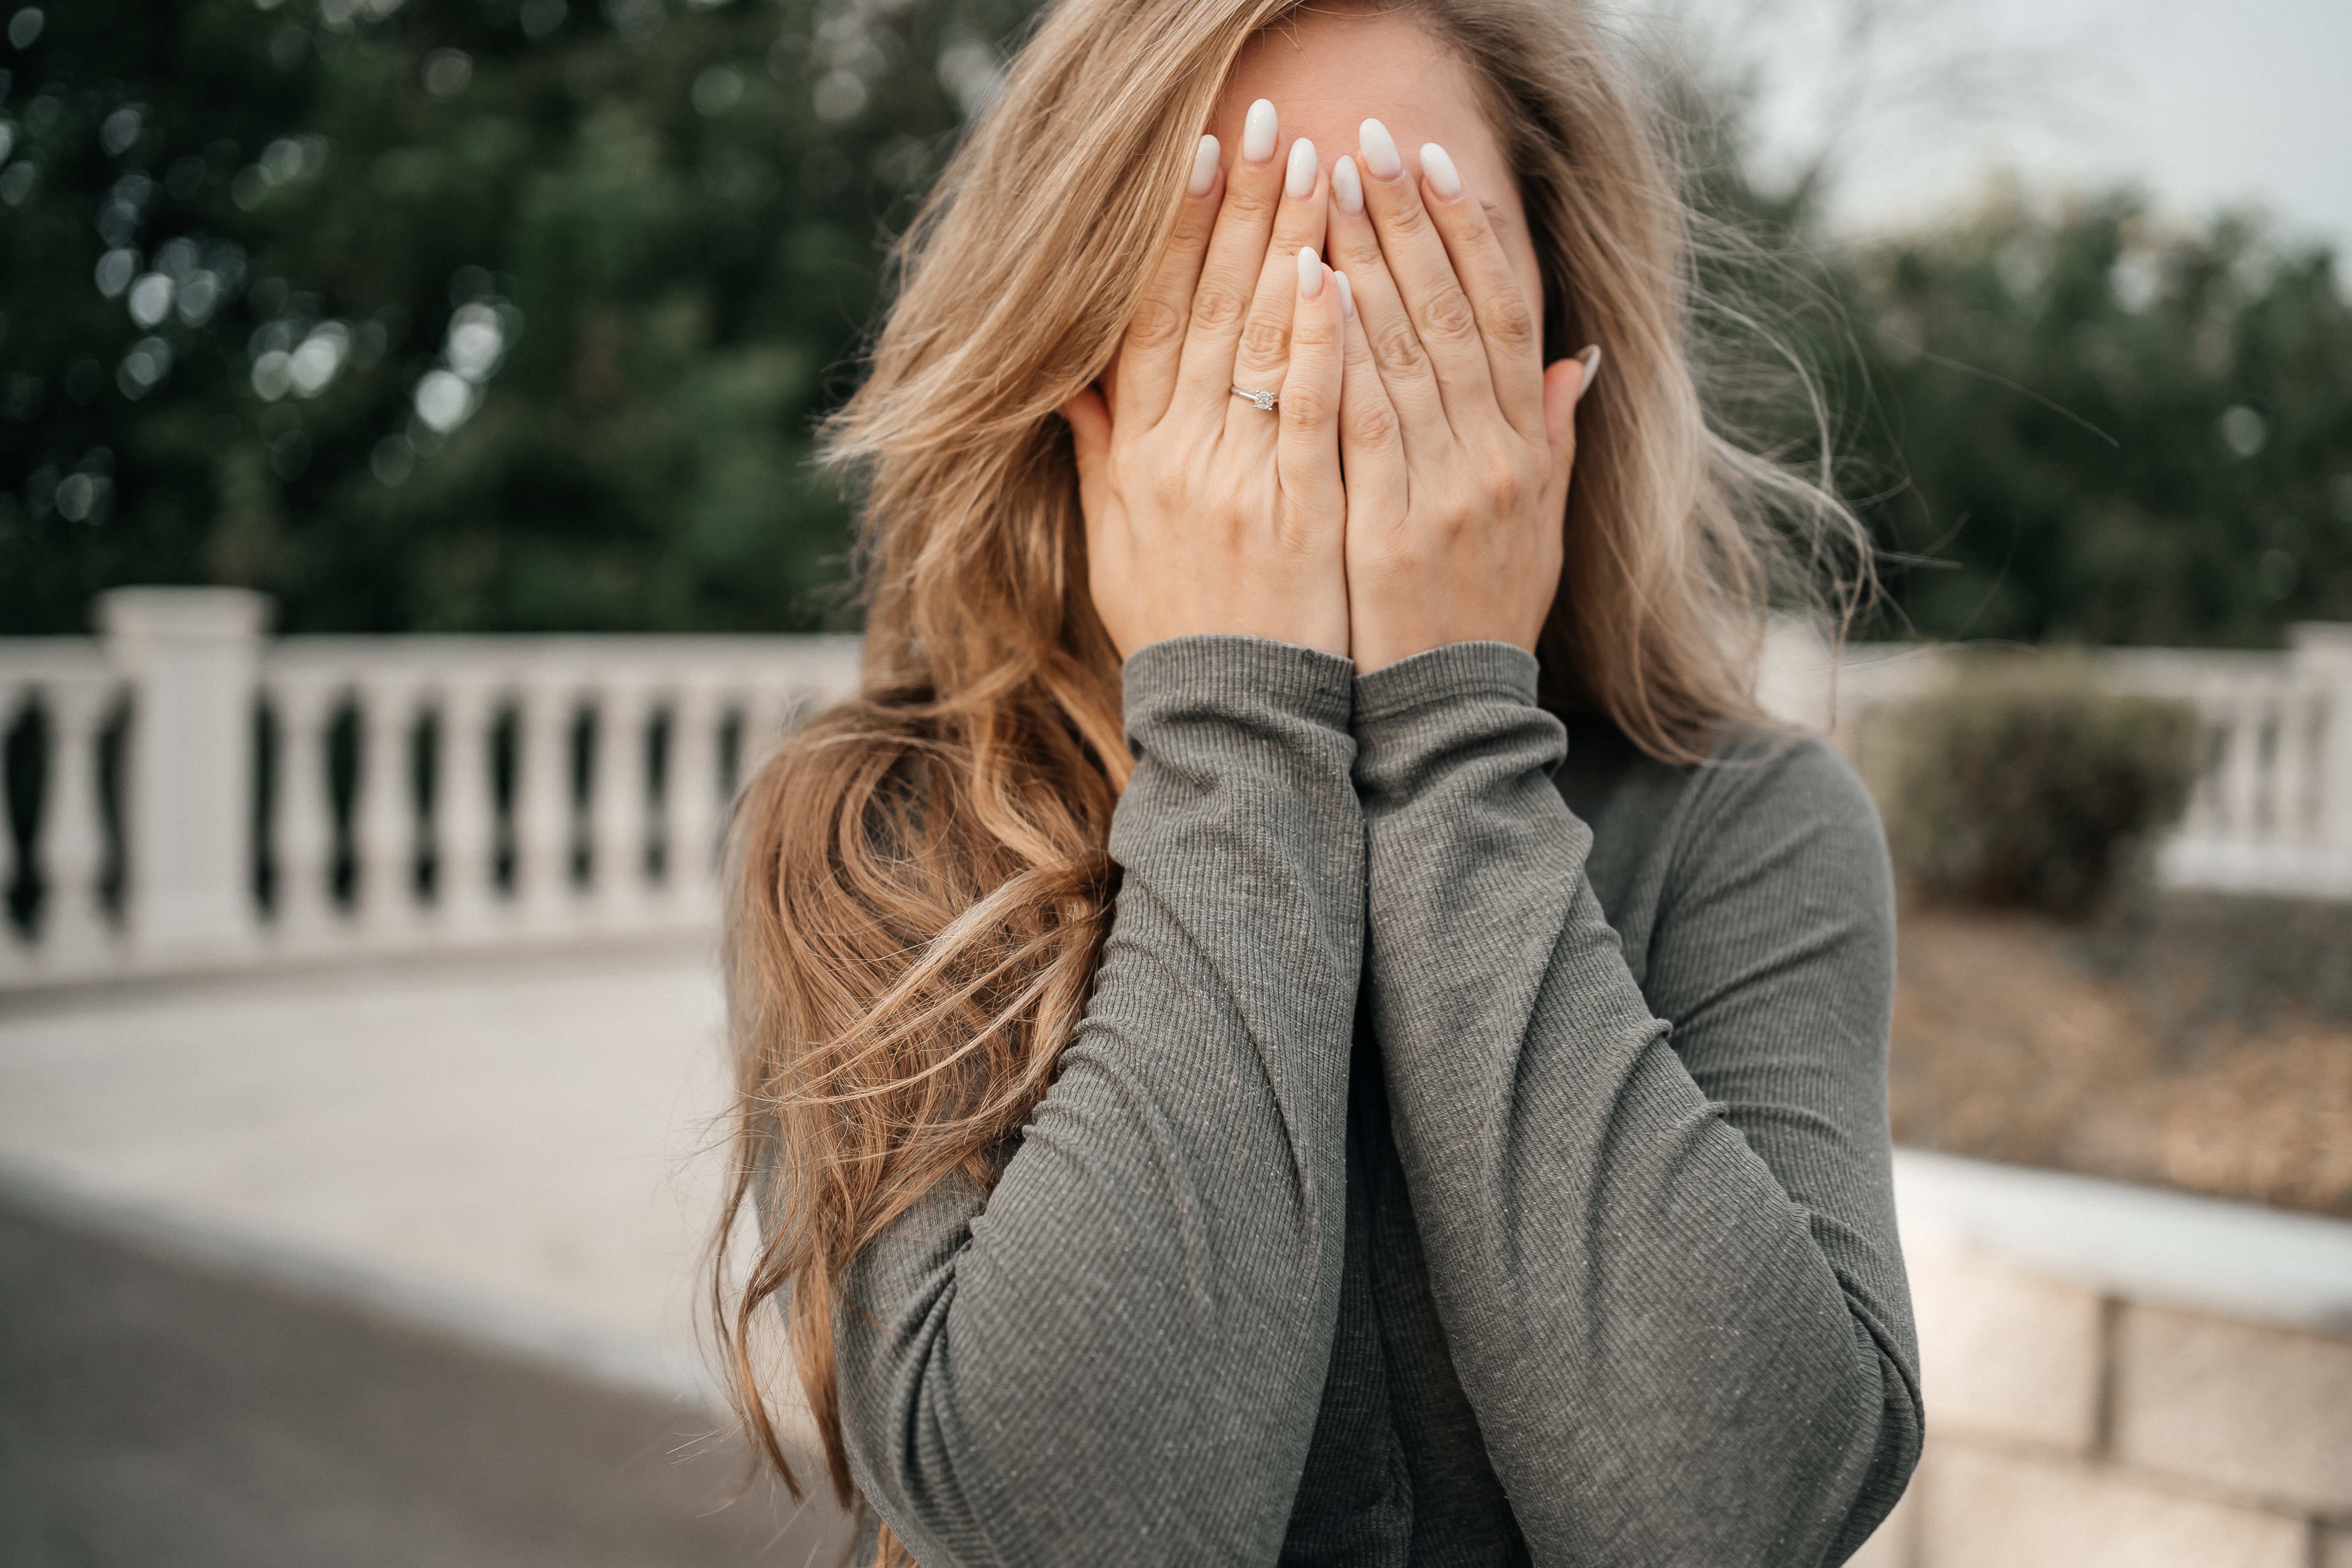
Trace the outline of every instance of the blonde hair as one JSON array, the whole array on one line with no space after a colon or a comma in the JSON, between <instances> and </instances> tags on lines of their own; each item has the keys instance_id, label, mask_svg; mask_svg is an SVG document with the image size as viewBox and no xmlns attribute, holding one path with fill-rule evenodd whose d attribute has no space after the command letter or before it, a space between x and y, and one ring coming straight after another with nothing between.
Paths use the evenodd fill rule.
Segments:
<instances>
[{"instance_id":1,"label":"blonde hair","mask_svg":"<svg viewBox=\"0 0 2352 1568\"><path fill-rule=\"evenodd\" d=\"M1087 998L1116 886L1106 847L1112 810L1132 764L1122 740L1119 660L1090 605L1070 437L1055 410L1108 363L1170 229L1195 143L1241 48L1307 0L1065 0L1049 11L896 251L898 285L861 389L827 427L829 458L866 481L860 566L867 612L863 691L804 726L761 770L738 805L725 951L737 1087L731 1181L709 1286L741 1420L797 1500L803 1486L779 1437L753 1356L757 1315L778 1298L835 1492L853 1502L835 1373L833 1327L843 1276L863 1247L940 1181L992 1182L992 1158L1045 1093ZM1718 723L1757 720L1752 693L1768 601L1791 556L1772 519L1794 514L1811 533L1852 523L1829 492L1750 452L1710 424L1689 360L1694 247L1679 175L1654 112L1573 0L1410 0L1394 7L1449 45L1467 66L1517 182L1541 264L1548 362L1590 341L1605 344L1608 368L1581 405L1561 591L1539 647L1550 700L1599 710L1654 756L1696 762ZM738 1286L726 1239L748 1205L765 1238Z\"/></svg>"}]
</instances>

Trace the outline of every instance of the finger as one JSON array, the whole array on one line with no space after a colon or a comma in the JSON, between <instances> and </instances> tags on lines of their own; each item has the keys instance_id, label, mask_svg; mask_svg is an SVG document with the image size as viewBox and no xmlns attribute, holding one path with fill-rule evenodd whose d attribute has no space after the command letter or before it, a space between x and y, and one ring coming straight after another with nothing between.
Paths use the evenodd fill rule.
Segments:
<instances>
[{"instance_id":1,"label":"finger","mask_svg":"<svg viewBox=\"0 0 2352 1568\"><path fill-rule=\"evenodd\" d=\"M1342 321L1343 362L1339 436L1339 456L1352 518L1360 513L1366 517L1398 515L1406 483L1406 460L1398 416L1378 367L1349 273L1334 272Z\"/></svg>"},{"instance_id":2,"label":"finger","mask_svg":"<svg viewBox=\"0 0 2352 1568\"><path fill-rule=\"evenodd\" d=\"M1475 315L1420 195L1386 128L1378 120L1366 120L1360 130L1366 202L1390 273L1397 286L1416 334L1433 368L1450 420L1460 426L1495 405L1495 395Z\"/></svg>"},{"instance_id":3,"label":"finger","mask_svg":"<svg viewBox=\"0 0 2352 1568\"><path fill-rule=\"evenodd\" d=\"M1320 254L1325 237L1328 203L1317 149L1309 139L1298 138L1290 145L1281 201L1248 318L1239 341L1231 384L1250 391L1261 387L1278 391L1284 386L1300 287L1297 257L1303 247ZM1236 403L1235 411L1248 412Z\"/></svg>"},{"instance_id":4,"label":"finger","mask_svg":"<svg viewBox=\"0 0 2352 1568\"><path fill-rule=\"evenodd\" d=\"M1362 180L1354 160L1343 156L1333 167L1329 253L1338 269L1347 274L1369 354L1408 450L1433 447L1453 440L1434 369L1410 319L1400 290L1390 270L1364 199Z\"/></svg>"},{"instance_id":5,"label":"finger","mask_svg":"<svg viewBox=\"0 0 2352 1568\"><path fill-rule=\"evenodd\" d=\"M1173 229L1122 341L1118 364L1118 390L1121 403L1145 429L1158 423L1174 395L1192 303L1209 242L1219 215L1220 146L1215 137L1203 135L1197 145Z\"/></svg>"},{"instance_id":6,"label":"finger","mask_svg":"<svg viewBox=\"0 0 2352 1568\"><path fill-rule=\"evenodd\" d=\"M1493 225L1494 210L1467 190L1449 153L1433 142L1421 150L1423 202L1450 259L1452 274L1472 307L1496 402L1511 426L1531 440L1544 428L1543 373L1536 314L1524 294Z\"/></svg>"},{"instance_id":7,"label":"finger","mask_svg":"<svg viewBox=\"0 0 2352 1568\"><path fill-rule=\"evenodd\" d=\"M1204 419L1223 420L1230 392L1236 347L1257 289L1283 187L1284 171L1276 159L1279 126L1272 103L1260 99L1249 109L1237 157L1226 177L1222 203L1192 300L1175 395Z\"/></svg>"},{"instance_id":8,"label":"finger","mask_svg":"<svg viewBox=\"0 0 2352 1568\"><path fill-rule=\"evenodd\" d=\"M1549 463L1548 495L1564 500L1570 479L1576 447L1575 415L1599 370L1601 352L1598 344L1586 347L1578 356L1555 363L1543 373L1540 388Z\"/></svg>"},{"instance_id":9,"label":"finger","mask_svg":"<svg viewBox=\"0 0 2352 1568\"><path fill-rule=\"evenodd\" d=\"M1341 478L1339 431L1344 352L1339 289L1314 247L1301 246L1293 261L1293 313L1287 332L1289 359L1279 411L1277 469L1286 503L1280 516L1291 525L1342 524L1347 508Z\"/></svg>"}]
</instances>

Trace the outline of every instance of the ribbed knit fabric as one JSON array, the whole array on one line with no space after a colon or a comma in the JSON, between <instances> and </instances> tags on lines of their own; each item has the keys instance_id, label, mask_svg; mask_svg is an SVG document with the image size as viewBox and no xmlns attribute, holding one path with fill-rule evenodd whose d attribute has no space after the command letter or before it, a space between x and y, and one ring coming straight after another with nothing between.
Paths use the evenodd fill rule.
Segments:
<instances>
[{"instance_id":1,"label":"ribbed knit fabric","mask_svg":"<svg viewBox=\"0 0 2352 1568\"><path fill-rule=\"evenodd\" d=\"M1115 816L1111 848L1125 875L1088 1017L994 1192L937 1191L860 1258L837 1332L845 1431L860 1489L924 1563L1805 1564L1842 1562L1899 1497L1919 1447L1916 1358L1892 1211L1884 1085L1894 921L1884 847L1867 797L1827 747L1787 739L1722 746L1706 767L1672 769L1639 755L1605 724L1580 722L1564 767L1562 722L1535 706L1535 661L1500 643L1446 647L1358 679L1347 661L1250 637L1187 637L1142 650L1126 668L1129 733L1139 767Z\"/></svg>"}]
</instances>

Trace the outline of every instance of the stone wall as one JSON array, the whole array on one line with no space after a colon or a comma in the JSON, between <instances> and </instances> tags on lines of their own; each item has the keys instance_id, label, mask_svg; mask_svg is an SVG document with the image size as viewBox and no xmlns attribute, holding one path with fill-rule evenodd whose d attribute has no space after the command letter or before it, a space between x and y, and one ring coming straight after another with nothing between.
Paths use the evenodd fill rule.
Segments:
<instances>
[{"instance_id":1,"label":"stone wall","mask_svg":"<svg viewBox=\"0 0 2352 1568\"><path fill-rule=\"evenodd\" d=\"M1906 1152L1898 1155L1898 1192L1920 1336L1930 1436L1926 1458L1903 1504L1854 1562L1874 1568L2352 1568L2352 1226L2082 1178Z\"/></svg>"}]
</instances>

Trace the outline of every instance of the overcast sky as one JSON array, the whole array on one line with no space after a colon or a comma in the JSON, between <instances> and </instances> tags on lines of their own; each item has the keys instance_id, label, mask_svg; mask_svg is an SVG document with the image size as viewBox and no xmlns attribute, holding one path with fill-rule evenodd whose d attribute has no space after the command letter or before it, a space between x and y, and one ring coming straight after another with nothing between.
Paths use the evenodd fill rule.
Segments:
<instances>
[{"instance_id":1,"label":"overcast sky","mask_svg":"<svg viewBox=\"0 0 2352 1568\"><path fill-rule=\"evenodd\" d=\"M1768 158L1802 158L1824 144L1839 148L1838 214L1850 229L1905 226L1974 197L1995 168L2015 169L2035 189L2137 180L2172 216L2197 219L2221 206L2259 205L2273 215L2284 237L2329 241L2352 258L2352 0L1613 0L1629 16L1682 15L1701 47L1759 65Z\"/></svg>"}]
</instances>

